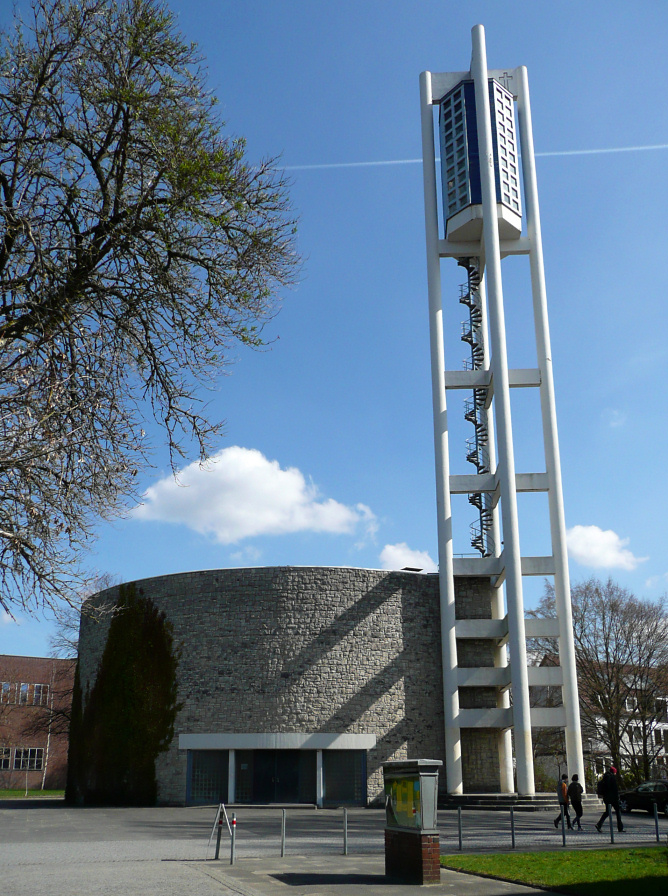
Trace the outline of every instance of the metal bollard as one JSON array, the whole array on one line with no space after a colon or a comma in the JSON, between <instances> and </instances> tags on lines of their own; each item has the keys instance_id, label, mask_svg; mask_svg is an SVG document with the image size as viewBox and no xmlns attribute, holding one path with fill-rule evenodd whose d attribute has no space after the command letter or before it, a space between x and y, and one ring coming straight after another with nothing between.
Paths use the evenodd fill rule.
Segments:
<instances>
[{"instance_id":1,"label":"metal bollard","mask_svg":"<svg viewBox=\"0 0 668 896\"><path fill-rule=\"evenodd\" d=\"M217 835L215 853L214 859L219 860L221 838L222 830L222 816L219 815L218 823L217 828Z\"/></svg>"},{"instance_id":2,"label":"metal bollard","mask_svg":"<svg viewBox=\"0 0 668 896\"><path fill-rule=\"evenodd\" d=\"M658 816L658 807L656 801L653 806L654 814L655 827L655 831L656 839L657 843L660 843L659 825Z\"/></svg>"},{"instance_id":3,"label":"metal bollard","mask_svg":"<svg viewBox=\"0 0 668 896\"><path fill-rule=\"evenodd\" d=\"M612 812L612 805L606 804L608 811L609 824L610 828L610 832L611 844L615 844L614 834L614 830Z\"/></svg>"},{"instance_id":4,"label":"metal bollard","mask_svg":"<svg viewBox=\"0 0 668 896\"><path fill-rule=\"evenodd\" d=\"M281 857L285 857L286 826L286 810L282 808L281 833Z\"/></svg>"},{"instance_id":5,"label":"metal bollard","mask_svg":"<svg viewBox=\"0 0 668 896\"><path fill-rule=\"evenodd\" d=\"M233 812L231 826L232 824L231 841L231 852L230 863L232 866L235 862L236 852L236 816Z\"/></svg>"},{"instance_id":6,"label":"metal bollard","mask_svg":"<svg viewBox=\"0 0 668 896\"><path fill-rule=\"evenodd\" d=\"M343 854L348 856L348 812L347 808L343 808Z\"/></svg>"},{"instance_id":7,"label":"metal bollard","mask_svg":"<svg viewBox=\"0 0 668 896\"><path fill-rule=\"evenodd\" d=\"M459 848L460 852L463 848L462 827L462 810L460 805L458 808L458 828Z\"/></svg>"},{"instance_id":8,"label":"metal bollard","mask_svg":"<svg viewBox=\"0 0 668 896\"><path fill-rule=\"evenodd\" d=\"M561 818L562 842L562 844L565 848L566 844L566 838L565 817L565 813L564 806L562 805L560 806Z\"/></svg>"},{"instance_id":9,"label":"metal bollard","mask_svg":"<svg viewBox=\"0 0 668 896\"><path fill-rule=\"evenodd\" d=\"M514 807L510 806L510 811L511 836L511 845L512 849L516 849L515 834L514 811Z\"/></svg>"}]
</instances>

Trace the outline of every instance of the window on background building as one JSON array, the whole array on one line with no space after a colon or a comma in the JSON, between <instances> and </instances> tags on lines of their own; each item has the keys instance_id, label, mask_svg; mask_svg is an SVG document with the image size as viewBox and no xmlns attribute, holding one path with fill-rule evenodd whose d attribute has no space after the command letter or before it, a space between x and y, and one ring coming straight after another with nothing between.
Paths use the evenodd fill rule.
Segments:
<instances>
[{"instance_id":1,"label":"window on background building","mask_svg":"<svg viewBox=\"0 0 668 896\"><path fill-rule=\"evenodd\" d=\"M49 687L47 684L34 684L33 697L33 705L48 705Z\"/></svg>"},{"instance_id":2,"label":"window on background building","mask_svg":"<svg viewBox=\"0 0 668 896\"><path fill-rule=\"evenodd\" d=\"M21 683L19 690L19 701L18 701L20 705L27 705L28 703L29 683Z\"/></svg>"},{"instance_id":3,"label":"window on background building","mask_svg":"<svg viewBox=\"0 0 668 896\"><path fill-rule=\"evenodd\" d=\"M14 758L14 770L41 770L43 766L43 756L44 750L41 748L16 748Z\"/></svg>"},{"instance_id":4,"label":"window on background building","mask_svg":"<svg viewBox=\"0 0 668 896\"><path fill-rule=\"evenodd\" d=\"M660 730L656 729L654 732L654 736L655 744L656 746L661 747L663 738L662 737L662 733Z\"/></svg>"},{"instance_id":5,"label":"window on background building","mask_svg":"<svg viewBox=\"0 0 668 896\"><path fill-rule=\"evenodd\" d=\"M637 708L637 701L635 697L627 697L625 703L627 711L632 712Z\"/></svg>"},{"instance_id":6,"label":"window on background building","mask_svg":"<svg viewBox=\"0 0 668 896\"><path fill-rule=\"evenodd\" d=\"M11 749L8 747L0 747L0 770L10 770L11 753Z\"/></svg>"},{"instance_id":7,"label":"window on background building","mask_svg":"<svg viewBox=\"0 0 668 896\"><path fill-rule=\"evenodd\" d=\"M7 704L13 702L13 699L15 691L15 685L11 682L3 681L0 685L0 703Z\"/></svg>"}]
</instances>

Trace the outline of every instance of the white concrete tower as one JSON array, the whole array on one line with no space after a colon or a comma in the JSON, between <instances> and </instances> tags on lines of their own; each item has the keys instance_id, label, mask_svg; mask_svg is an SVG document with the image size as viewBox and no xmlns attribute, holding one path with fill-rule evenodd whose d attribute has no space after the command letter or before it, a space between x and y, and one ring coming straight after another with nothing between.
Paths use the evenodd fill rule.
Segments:
<instances>
[{"instance_id":1,"label":"white concrete tower","mask_svg":"<svg viewBox=\"0 0 668 896\"><path fill-rule=\"evenodd\" d=\"M531 727L564 727L569 773L584 779L560 466L527 69L487 70L484 28L478 24L473 29L471 72L421 75L422 136L437 496L447 789L452 794L463 793L462 729L493 729L498 732L500 791L514 791L510 731L514 737L517 792L525 797L535 794ZM537 369L508 369L501 260L508 255L525 255L529 258L537 359ZM471 345L471 362L466 370L445 370L440 266L442 258L456 259L467 270L468 283L459 300L469 307L470 323L461 337ZM539 388L545 461L545 471L518 473L515 468L510 388ZM544 557L521 556L517 496L520 492L547 492L552 555ZM464 389L473 394L464 411L475 430L466 457L477 467L474 475L451 475L446 392ZM458 620L455 613L454 576L491 577L494 587L489 620ZM453 557L452 494L468 494L470 503L478 509L480 522L471 542L481 557ZM557 620L525 620L522 584L525 575L554 576ZM494 668L458 668L457 642L467 638L490 640L494 647ZM527 666L526 637L558 637L560 666L549 668ZM461 690L469 687L497 688L496 709L460 709ZM530 708L529 686L561 686L564 705L548 708ZM444 235L439 232L434 135L434 106L439 107ZM526 208L526 232L522 230L520 167ZM515 102L520 133L521 163L515 135Z\"/></svg>"}]
</instances>

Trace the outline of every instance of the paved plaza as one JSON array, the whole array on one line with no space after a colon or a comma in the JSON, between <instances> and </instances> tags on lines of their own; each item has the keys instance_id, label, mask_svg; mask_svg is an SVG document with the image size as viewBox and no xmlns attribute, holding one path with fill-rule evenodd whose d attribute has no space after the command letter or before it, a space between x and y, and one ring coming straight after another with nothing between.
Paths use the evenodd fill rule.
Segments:
<instances>
[{"instance_id":1,"label":"paved plaza","mask_svg":"<svg viewBox=\"0 0 668 896\"><path fill-rule=\"evenodd\" d=\"M343 855L343 814L341 810L286 809L285 857L281 858L281 809L237 808L236 862L230 865L230 840L226 827L222 834L219 861L214 860L216 837L210 838L217 807L177 808L69 808L59 801L0 802L0 892L5 896L115 896L299 896L349 896L363 892L369 896L424 892L423 888L390 883L384 876L384 816L381 811L358 809L348 811L348 855ZM495 851L511 849L510 814L506 812L462 812L462 843L464 851ZM521 849L563 849L561 833L552 826L553 812L514 813L516 848ZM509 896L534 893L532 889L443 870L440 886L430 887L429 892L476 896ZM656 842L654 820L645 815L626 816L626 832L614 835L618 846ZM459 851L457 812L438 812L442 853ZM609 837L595 832L593 813L582 833L567 833L567 847L586 848L609 845ZM668 820L661 816L659 823L662 843L668 834Z\"/></svg>"}]
</instances>

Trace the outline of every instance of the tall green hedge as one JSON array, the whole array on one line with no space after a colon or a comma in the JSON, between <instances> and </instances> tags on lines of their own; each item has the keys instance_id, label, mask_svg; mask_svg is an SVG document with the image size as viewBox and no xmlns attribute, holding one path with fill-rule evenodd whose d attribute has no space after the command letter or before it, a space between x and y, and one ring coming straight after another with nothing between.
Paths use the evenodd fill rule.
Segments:
<instances>
[{"instance_id":1,"label":"tall green hedge","mask_svg":"<svg viewBox=\"0 0 668 896\"><path fill-rule=\"evenodd\" d=\"M119 587L119 598L110 623L107 640L94 686L83 701L78 671L75 678L70 739L67 800L74 803L121 805L154 805L157 797L155 766L157 756L168 748L173 738L175 717L181 706L177 701L177 671L179 654L174 645L171 625L150 600L132 584Z\"/></svg>"}]
</instances>

